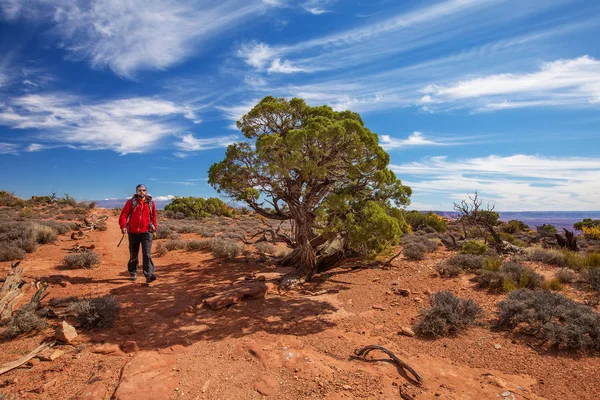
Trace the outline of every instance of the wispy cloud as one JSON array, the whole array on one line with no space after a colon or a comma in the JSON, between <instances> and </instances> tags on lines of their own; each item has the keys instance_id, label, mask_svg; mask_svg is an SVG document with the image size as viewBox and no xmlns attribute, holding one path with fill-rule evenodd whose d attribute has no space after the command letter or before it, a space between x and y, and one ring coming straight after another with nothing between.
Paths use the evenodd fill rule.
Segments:
<instances>
[{"instance_id":1,"label":"wispy cloud","mask_svg":"<svg viewBox=\"0 0 600 400\"><path fill-rule=\"evenodd\" d=\"M0 142L0 154L7 154L18 155L18 146L14 144L2 142Z\"/></svg>"},{"instance_id":2,"label":"wispy cloud","mask_svg":"<svg viewBox=\"0 0 600 400\"><path fill-rule=\"evenodd\" d=\"M192 152L212 149L226 147L231 144L237 139L237 135L227 135L218 137L204 138L199 139L195 137L191 133L179 135L178 136L181 140L174 144L181 152L175 153L176 157L183 158L187 157L187 154L182 152Z\"/></svg>"},{"instance_id":3,"label":"wispy cloud","mask_svg":"<svg viewBox=\"0 0 600 400\"><path fill-rule=\"evenodd\" d=\"M60 38L62 47L75 59L87 59L95 69L107 67L120 76L133 79L139 70L165 69L200 51L202 43L252 15L259 13L265 7L260 0L224 0L219 2L203 1L147 0L131 0L127 1L99 0L91 2L74 2L66 0L47 0L42 2L3 0L0 6L4 17L9 20L21 18L50 21L54 24L52 32Z\"/></svg>"},{"instance_id":4,"label":"wispy cloud","mask_svg":"<svg viewBox=\"0 0 600 400\"><path fill-rule=\"evenodd\" d=\"M491 75L454 83L448 86L438 85L429 85L422 91L426 94L421 101L427 104L460 103L483 110L495 110L505 108L527 107L545 105L567 105L600 104L600 61L588 56L583 56L575 59L561 59L550 62L544 63L538 71L530 73L510 73Z\"/></svg>"},{"instance_id":5,"label":"wispy cloud","mask_svg":"<svg viewBox=\"0 0 600 400\"><path fill-rule=\"evenodd\" d=\"M470 145L489 142L493 135L468 136L462 137L425 137L420 131L415 131L406 138L398 138L387 135L380 135L380 145L387 150L396 150L410 147L429 146L447 146Z\"/></svg>"},{"instance_id":6,"label":"wispy cloud","mask_svg":"<svg viewBox=\"0 0 600 400\"><path fill-rule=\"evenodd\" d=\"M41 94L29 95L13 98L6 104L0 104L0 124L17 129L33 129L41 132L36 137L43 143L68 145L87 150L112 150L122 154L145 152L152 149L163 139L181 130L174 118L194 118L189 109L169 101L153 98L138 97L98 102L92 102L87 99L62 93ZM41 150L43 145L35 144L30 150Z\"/></svg>"},{"instance_id":7,"label":"wispy cloud","mask_svg":"<svg viewBox=\"0 0 600 400\"><path fill-rule=\"evenodd\" d=\"M338 0L307 0L302 3L301 6L304 10L310 13L315 15L319 15L331 12L332 7Z\"/></svg>"},{"instance_id":8,"label":"wispy cloud","mask_svg":"<svg viewBox=\"0 0 600 400\"><path fill-rule=\"evenodd\" d=\"M596 210L600 201L600 158L568 157L549 157L519 154L511 156L492 156L466 159L450 160L446 157L431 157L421 161L389 166L406 184L412 187L417 200L427 196L442 197L457 200L465 199L467 194L477 190L488 200L496 204L498 210ZM452 209L452 204L445 204L446 209Z\"/></svg>"}]
</instances>

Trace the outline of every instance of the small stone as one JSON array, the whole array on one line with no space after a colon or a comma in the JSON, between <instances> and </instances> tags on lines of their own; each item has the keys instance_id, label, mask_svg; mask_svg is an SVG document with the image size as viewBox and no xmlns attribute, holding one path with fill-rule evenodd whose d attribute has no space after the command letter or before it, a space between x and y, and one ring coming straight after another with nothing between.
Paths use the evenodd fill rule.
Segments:
<instances>
[{"instance_id":1,"label":"small stone","mask_svg":"<svg viewBox=\"0 0 600 400\"><path fill-rule=\"evenodd\" d=\"M499 344L494 344L494 348L497 350L499 350L503 347Z\"/></svg>"},{"instance_id":2,"label":"small stone","mask_svg":"<svg viewBox=\"0 0 600 400\"><path fill-rule=\"evenodd\" d=\"M510 396L511 392L510 391L506 391L502 393L501 394L502 397L506 397Z\"/></svg>"},{"instance_id":3,"label":"small stone","mask_svg":"<svg viewBox=\"0 0 600 400\"><path fill-rule=\"evenodd\" d=\"M352 390L352 387L349 385L344 385L342 386L344 390Z\"/></svg>"},{"instance_id":4,"label":"small stone","mask_svg":"<svg viewBox=\"0 0 600 400\"><path fill-rule=\"evenodd\" d=\"M74 327L65 321L61 321L63 322L56 328L54 336L58 341L69 344L77 337L77 333Z\"/></svg>"},{"instance_id":5,"label":"small stone","mask_svg":"<svg viewBox=\"0 0 600 400\"><path fill-rule=\"evenodd\" d=\"M415 297L414 299L413 297L413 301L417 303L421 303L422 301L423 300L419 297Z\"/></svg>"},{"instance_id":6,"label":"small stone","mask_svg":"<svg viewBox=\"0 0 600 400\"><path fill-rule=\"evenodd\" d=\"M398 286L399 284L399 283L395 281L396 282L392 282L392 286Z\"/></svg>"},{"instance_id":7,"label":"small stone","mask_svg":"<svg viewBox=\"0 0 600 400\"><path fill-rule=\"evenodd\" d=\"M34 359L29 360L27 364L30 366L35 367L33 366L39 365L41 361L37 358L32 358Z\"/></svg>"},{"instance_id":8,"label":"small stone","mask_svg":"<svg viewBox=\"0 0 600 400\"><path fill-rule=\"evenodd\" d=\"M375 309L383 311L387 309L384 306L380 305L372 305L372 308Z\"/></svg>"},{"instance_id":9,"label":"small stone","mask_svg":"<svg viewBox=\"0 0 600 400\"><path fill-rule=\"evenodd\" d=\"M38 359L42 361L53 361L63 355L65 352L61 350L54 350L54 351L48 354L42 354L38 355Z\"/></svg>"},{"instance_id":10,"label":"small stone","mask_svg":"<svg viewBox=\"0 0 600 400\"><path fill-rule=\"evenodd\" d=\"M401 327L401 331L399 333L406 336L410 337L414 337L415 336L415 332L409 327Z\"/></svg>"},{"instance_id":11,"label":"small stone","mask_svg":"<svg viewBox=\"0 0 600 400\"><path fill-rule=\"evenodd\" d=\"M432 294L431 290L427 289L424 291L425 296L426 295L430 295Z\"/></svg>"}]
</instances>

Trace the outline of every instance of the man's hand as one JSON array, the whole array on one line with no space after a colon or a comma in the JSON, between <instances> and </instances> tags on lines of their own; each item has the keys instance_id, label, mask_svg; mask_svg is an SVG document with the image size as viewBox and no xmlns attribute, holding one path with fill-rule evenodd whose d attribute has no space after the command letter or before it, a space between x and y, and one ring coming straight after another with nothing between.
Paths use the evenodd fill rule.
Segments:
<instances>
[{"instance_id":1,"label":"man's hand","mask_svg":"<svg viewBox=\"0 0 600 400\"><path fill-rule=\"evenodd\" d=\"M122 234L126 234L127 232L127 228L122 228L121 231Z\"/></svg>"}]
</instances>

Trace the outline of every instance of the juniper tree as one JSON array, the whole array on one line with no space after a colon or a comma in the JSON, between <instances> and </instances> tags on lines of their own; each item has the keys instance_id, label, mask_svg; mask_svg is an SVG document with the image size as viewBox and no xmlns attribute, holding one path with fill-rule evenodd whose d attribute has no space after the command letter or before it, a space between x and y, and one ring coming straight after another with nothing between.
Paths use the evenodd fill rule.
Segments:
<instances>
[{"instance_id":1,"label":"juniper tree","mask_svg":"<svg viewBox=\"0 0 600 400\"><path fill-rule=\"evenodd\" d=\"M366 128L359 114L349 111L338 112L328 106L310 107L301 99L296 98L289 100L267 96L237 122L237 126L248 140L229 145L224 160L212 165L209 171L209 183L218 191L246 204L262 217L281 221L292 220L293 234L290 242L294 250L280 262L295 266L297 275L310 279L319 267L326 268L328 263L322 263L323 249L334 242L340 244L345 255L372 256L398 243L406 224L397 206L409 204L411 189L403 184L388 167L389 155L378 145L378 135Z\"/></svg>"}]
</instances>

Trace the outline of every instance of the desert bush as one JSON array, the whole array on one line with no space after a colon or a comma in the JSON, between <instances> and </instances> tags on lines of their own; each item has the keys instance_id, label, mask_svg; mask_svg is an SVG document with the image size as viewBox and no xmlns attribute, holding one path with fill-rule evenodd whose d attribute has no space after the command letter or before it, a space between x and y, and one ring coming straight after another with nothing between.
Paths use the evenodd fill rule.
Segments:
<instances>
[{"instance_id":1,"label":"desert bush","mask_svg":"<svg viewBox=\"0 0 600 400\"><path fill-rule=\"evenodd\" d=\"M96 224L96 229L100 231L106 231L107 229L107 225L105 221L101 221Z\"/></svg>"},{"instance_id":2,"label":"desert bush","mask_svg":"<svg viewBox=\"0 0 600 400\"><path fill-rule=\"evenodd\" d=\"M591 228L592 227L596 227L600 226L600 220L593 220L590 218L584 218L583 220L578 222L573 225L574 229L581 231L582 231L583 227Z\"/></svg>"},{"instance_id":3,"label":"desert bush","mask_svg":"<svg viewBox=\"0 0 600 400\"><path fill-rule=\"evenodd\" d=\"M275 256L279 258L282 258L290 254L293 251L289 248L285 247L286 248L281 248L276 252Z\"/></svg>"},{"instance_id":4,"label":"desert bush","mask_svg":"<svg viewBox=\"0 0 600 400\"><path fill-rule=\"evenodd\" d=\"M540 235L545 236L553 236L558 232L555 226L550 224L543 224L541 225L536 225L536 230Z\"/></svg>"},{"instance_id":5,"label":"desert bush","mask_svg":"<svg viewBox=\"0 0 600 400\"><path fill-rule=\"evenodd\" d=\"M591 227L582 227L582 231L584 236L586 239L595 240L600 240L600 226L595 226Z\"/></svg>"},{"instance_id":6,"label":"desert bush","mask_svg":"<svg viewBox=\"0 0 600 400\"><path fill-rule=\"evenodd\" d=\"M211 238L215 236L216 232L215 230L206 228L200 228L197 233L201 236L207 238Z\"/></svg>"},{"instance_id":7,"label":"desert bush","mask_svg":"<svg viewBox=\"0 0 600 400\"><path fill-rule=\"evenodd\" d=\"M585 256L579 253L573 252L567 249L562 250L563 261L563 265L567 267L578 271L582 269L585 265Z\"/></svg>"},{"instance_id":8,"label":"desert bush","mask_svg":"<svg viewBox=\"0 0 600 400\"><path fill-rule=\"evenodd\" d=\"M0 192L0 206L13 207L22 205L26 202L24 200L16 196L12 193L7 192L3 190L1 191Z\"/></svg>"},{"instance_id":9,"label":"desert bush","mask_svg":"<svg viewBox=\"0 0 600 400\"><path fill-rule=\"evenodd\" d=\"M24 218L29 218L33 216L33 214L34 214L32 209L26 206L27 207L23 207L19 213L20 216Z\"/></svg>"},{"instance_id":10,"label":"desert bush","mask_svg":"<svg viewBox=\"0 0 600 400\"><path fill-rule=\"evenodd\" d=\"M437 272L441 275L439 276L449 277L449 278L458 276L461 274L462 270L461 268L455 265L446 263L441 263L436 266Z\"/></svg>"},{"instance_id":11,"label":"desert bush","mask_svg":"<svg viewBox=\"0 0 600 400\"><path fill-rule=\"evenodd\" d=\"M600 293L600 267L596 267L598 268L593 268L589 270L587 274L588 276L588 284L589 282L591 289Z\"/></svg>"},{"instance_id":12,"label":"desert bush","mask_svg":"<svg viewBox=\"0 0 600 400\"><path fill-rule=\"evenodd\" d=\"M195 226L191 225L185 225L181 226L176 229L176 232L182 234L195 233L197 232L197 228Z\"/></svg>"},{"instance_id":13,"label":"desert bush","mask_svg":"<svg viewBox=\"0 0 600 400\"><path fill-rule=\"evenodd\" d=\"M457 254L446 261L447 264L455 266L465 271L472 272L483 268L484 264L484 257L482 256L467 254Z\"/></svg>"},{"instance_id":14,"label":"desert bush","mask_svg":"<svg viewBox=\"0 0 600 400\"><path fill-rule=\"evenodd\" d=\"M242 251L242 246L235 242L219 239L213 239L210 243L210 247L213 255L217 258L221 258L229 260L235 259Z\"/></svg>"},{"instance_id":15,"label":"desert bush","mask_svg":"<svg viewBox=\"0 0 600 400\"><path fill-rule=\"evenodd\" d=\"M501 225L499 229L503 232L510 234L519 233L517 232L527 231L530 229L528 225L519 220L509 220L509 221Z\"/></svg>"},{"instance_id":16,"label":"desert bush","mask_svg":"<svg viewBox=\"0 0 600 400\"><path fill-rule=\"evenodd\" d=\"M156 239L167 239L173 232L168 228L164 227L160 227L156 232Z\"/></svg>"},{"instance_id":17,"label":"desert bush","mask_svg":"<svg viewBox=\"0 0 600 400\"><path fill-rule=\"evenodd\" d=\"M244 237L242 234L238 233L229 232L222 235L221 238L226 239L237 240L241 241L245 238Z\"/></svg>"},{"instance_id":18,"label":"desert bush","mask_svg":"<svg viewBox=\"0 0 600 400\"><path fill-rule=\"evenodd\" d=\"M155 248L155 253L157 257L161 257L167 254L169 250L166 247L163 242L157 242Z\"/></svg>"},{"instance_id":19,"label":"desert bush","mask_svg":"<svg viewBox=\"0 0 600 400\"><path fill-rule=\"evenodd\" d=\"M170 239L166 242L165 246L168 251L170 251L184 249L186 244L184 240L178 239Z\"/></svg>"},{"instance_id":20,"label":"desert bush","mask_svg":"<svg viewBox=\"0 0 600 400\"><path fill-rule=\"evenodd\" d=\"M417 325L416 330L418 334L427 337L435 338L444 336L455 335L464 330L474 323L478 317L482 315L482 310L480 306L472 300L462 299L458 298L448 291L441 291L433 294L430 298L431 307L423 312L423 316L421 320Z\"/></svg>"},{"instance_id":21,"label":"desert bush","mask_svg":"<svg viewBox=\"0 0 600 400\"><path fill-rule=\"evenodd\" d=\"M532 335L542 341L561 348L572 349L591 348L600 349L600 315L594 312L592 308L578 303L559 294L547 292L522 289L511 292L505 300L499 303L499 317L496 326L502 329L513 330L517 329L524 333Z\"/></svg>"},{"instance_id":22,"label":"desert bush","mask_svg":"<svg viewBox=\"0 0 600 400\"><path fill-rule=\"evenodd\" d=\"M509 279L514 282L517 288L522 288L535 289L541 287L544 281L544 277L530 268L513 261L508 261L503 264L501 272L505 274L507 279Z\"/></svg>"},{"instance_id":23,"label":"desert bush","mask_svg":"<svg viewBox=\"0 0 600 400\"><path fill-rule=\"evenodd\" d=\"M425 245L417 242L410 242L403 246L403 253L405 258L409 260L420 260L424 259L425 255L426 249Z\"/></svg>"},{"instance_id":24,"label":"desert bush","mask_svg":"<svg viewBox=\"0 0 600 400\"><path fill-rule=\"evenodd\" d=\"M486 244L482 242L474 240L469 240L459 249L459 254L483 255L487 252L488 248Z\"/></svg>"},{"instance_id":25,"label":"desert bush","mask_svg":"<svg viewBox=\"0 0 600 400\"><path fill-rule=\"evenodd\" d=\"M589 253L584 256L583 263L585 267L589 268L593 268L600 267L600 252L596 251L595 252Z\"/></svg>"},{"instance_id":26,"label":"desert bush","mask_svg":"<svg viewBox=\"0 0 600 400\"><path fill-rule=\"evenodd\" d=\"M570 283L574 282L577 278L577 274L571 270L567 268L562 268L557 271L555 277L562 283Z\"/></svg>"},{"instance_id":27,"label":"desert bush","mask_svg":"<svg viewBox=\"0 0 600 400\"><path fill-rule=\"evenodd\" d=\"M206 250L210 249L210 242L205 240L190 240L185 243L185 251L191 252L192 251L199 251Z\"/></svg>"},{"instance_id":28,"label":"desert bush","mask_svg":"<svg viewBox=\"0 0 600 400\"><path fill-rule=\"evenodd\" d=\"M261 255L274 254L275 252L275 246L272 244L268 242L260 242L255 244L256 249L260 256Z\"/></svg>"},{"instance_id":29,"label":"desert bush","mask_svg":"<svg viewBox=\"0 0 600 400\"><path fill-rule=\"evenodd\" d=\"M85 329L102 329L112 327L118 316L121 307L119 302L115 296L108 296L106 296L78 301L72 305L71 310L76 316L81 327Z\"/></svg>"},{"instance_id":30,"label":"desert bush","mask_svg":"<svg viewBox=\"0 0 600 400\"><path fill-rule=\"evenodd\" d=\"M37 243L42 244L52 243L56 241L58 232L53 228L46 225L34 224L29 227L28 234L31 238L31 239Z\"/></svg>"},{"instance_id":31,"label":"desert bush","mask_svg":"<svg viewBox=\"0 0 600 400\"><path fill-rule=\"evenodd\" d=\"M553 278L549 280L544 282L543 281L542 288L546 290L558 291L562 290L563 287L560 280L557 278Z\"/></svg>"},{"instance_id":32,"label":"desert bush","mask_svg":"<svg viewBox=\"0 0 600 400\"><path fill-rule=\"evenodd\" d=\"M68 224L55 222L56 221L40 221L39 224L42 225L47 226L53 229L60 235L61 235L65 234L71 230L71 228Z\"/></svg>"},{"instance_id":33,"label":"desert bush","mask_svg":"<svg viewBox=\"0 0 600 400\"><path fill-rule=\"evenodd\" d=\"M27 306L23 306L15 312L13 317L9 320L5 334L9 338L13 338L22 334L34 331L39 331L46 328L49 325L35 313L35 310Z\"/></svg>"},{"instance_id":34,"label":"desert bush","mask_svg":"<svg viewBox=\"0 0 600 400\"><path fill-rule=\"evenodd\" d=\"M438 215L432 212L428 212L424 213L419 211L413 211L404 212L403 215L406 222L415 232L420 230L429 228L433 229L433 232L445 232L447 229L447 223L445 219Z\"/></svg>"},{"instance_id":35,"label":"desert bush","mask_svg":"<svg viewBox=\"0 0 600 400\"><path fill-rule=\"evenodd\" d=\"M210 215L223 216L229 217L233 216L233 209L220 199L216 198L210 198L206 199L198 197L175 197L170 203L165 206L165 210L183 214L186 217L198 218L205 217Z\"/></svg>"},{"instance_id":36,"label":"desert bush","mask_svg":"<svg viewBox=\"0 0 600 400\"><path fill-rule=\"evenodd\" d=\"M62 267L65 269L72 269L91 268L100 263L100 257L97 253L90 251L85 251L85 252L74 254L68 255L64 257Z\"/></svg>"},{"instance_id":37,"label":"desert bush","mask_svg":"<svg viewBox=\"0 0 600 400\"><path fill-rule=\"evenodd\" d=\"M503 259L500 257L486 257L485 256L484 261L483 269L489 271L500 271L501 267L502 267Z\"/></svg>"},{"instance_id":38,"label":"desert bush","mask_svg":"<svg viewBox=\"0 0 600 400\"><path fill-rule=\"evenodd\" d=\"M19 260L23 259L25 255L25 251L16 244L14 240L10 242L0 242L0 261L10 261Z\"/></svg>"},{"instance_id":39,"label":"desert bush","mask_svg":"<svg viewBox=\"0 0 600 400\"><path fill-rule=\"evenodd\" d=\"M563 253L557 250L539 248L530 248L525 250L525 256L526 260L531 261L541 262L546 264L558 266L565 266L565 262L564 260Z\"/></svg>"}]
</instances>

